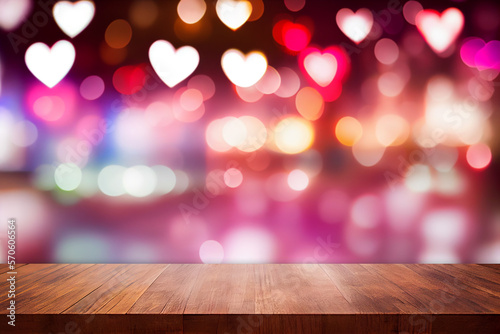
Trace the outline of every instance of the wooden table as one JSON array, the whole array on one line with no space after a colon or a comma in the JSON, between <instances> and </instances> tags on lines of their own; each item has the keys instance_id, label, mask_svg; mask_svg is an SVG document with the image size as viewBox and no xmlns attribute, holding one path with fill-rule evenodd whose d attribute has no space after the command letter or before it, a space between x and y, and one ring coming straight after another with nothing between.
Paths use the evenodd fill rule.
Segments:
<instances>
[{"instance_id":1,"label":"wooden table","mask_svg":"<svg viewBox=\"0 0 500 334\"><path fill-rule=\"evenodd\" d=\"M500 265L344 264L257 264L253 265L161 264L23 264L16 267L16 323L15 332L7 323L7 266L1 265L0 297L1 333L222 333L444 333L500 333Z\"/></svg>"}]
</instances>

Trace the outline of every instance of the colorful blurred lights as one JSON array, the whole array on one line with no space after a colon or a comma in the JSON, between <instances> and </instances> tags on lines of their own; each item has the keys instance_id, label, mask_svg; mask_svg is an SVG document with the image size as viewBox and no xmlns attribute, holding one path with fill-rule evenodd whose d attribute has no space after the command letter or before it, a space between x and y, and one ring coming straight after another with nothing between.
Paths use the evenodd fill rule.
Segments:
<instances>
[{"instance_id":1,"label":"colorful blurred lights","mask_svg":"<svg viewBox=\"0 0 500 334\"><path fill-rule=\"evenodd\" d=\"M16 123L13 128L12 135L10 136L12 143L20 147L26 147L31 145L37 140L38 136L38 129L34 124L27 120L23 120Z\"/></svg>"},{"instance_id":2,"label":"colorful blurred lights","mask_svg":"<svg viewBox=\"0 0 500 334\"><path fill-rule=\"evenodd\" d=\"M141 66L128 65L119 68L114 72L113 77L113 85L118 92L125 95L131 95L141 90L145 83L146 79L146 75L144 71Z\"/></svg>"},{"instance_id":3,"label":"colorful blurred lights","mask_svg":"<svg viewBox=\"0 0 500 334\"><path fill-rule=\"evenodd\" d=\"M252 116L242 116L238 118L244 125L246 130L245 133L246 135L244 140L240 144L235 146L241 151L246 152L252 152L257 150L261 148L266 143L267 139L267 130L263 122L257 118Z\"/></svg>"},{"instance_id":4,"label":"colorful blurred lights","mask_svg":"<svg viewBox=\"0 0 500 334\"><path fill-rule=\"evenodd\" d=\"M285 5L287 8L289 10L293 12L297 12L299 11L305 6L306 0L284 0Z\"/></svg>"},{"instance_id":5,"label":"colorful blurred lights","mask_svg":"<svg viewBox=\"0 0 500 334\"><path fill-rule=\"evenodd\" d=\"M304 26L300 24L296 24L288 22L283 25L283 31L282 35L283 41L285 45L289 50L296 51L300 51L307 47L311 39L311 35L308 29Z\"/></svg>"},{"instance_id":6,"label":"colorful blurred lights","mask_svg":"<svg viewBox=\"0 0 500 334\"><path fill-rule=\"evenodd\" d=\"M123 195L126 192L124 187L123 178L124 174L127 169L125 167L116 165L110 165L103 168L98 175L98 186L101 191L106 195L114 197Z\"/></svg>"},{"instance_id":7,"label":"colorful blurred lights","mask_svg":"<svg viewBox=\"0 0 500 334\"><path fill-rule=\"evenodd\" d=\"M54 177L56 185L62 190L66 191L70 191L74 190L79 186L82 179L82 172L80 168L76 165L72 163L65 163L59 165L56 169L54 173Z\"/></svg>"},{"instance_id":8,"label":"colorful blurred lights","mask_svg":"<svg viewBox=\"0 0 500 334\"><path fill-rule=\"evenodd\" d=\"M105 32L105 40L108 45L113 48L118 49L123 48L128 45L132 37L132 29L129 23L121 18L110 23Z\"/></svg>"},{"instance_id":9,"label":"colorful blurred lights","mask_svg":"<svg viewBox=\"0 0 500 334\"><path fill-rule=\"evenodd\" d=\"M390 65L396 62L399 56L399 48L397 44L392 40L387 38L383 38L378 41L375 46L374 51L375 56L379 62L386 65Z\"/></svg>"},{"instance_id":10,"label":"colorful blurred lights","mask_svg":"<svg viewBox=\"0 0 500 334\"><path fill-rule=\"evenodd\" d=\"M309 184L309 178L307 174L303 171L299 169L295 169L290 172L287 179L289 187L293 190L297 191L301 191L306 189Z\"/></svg>"},{"instance_id":11,"label":"colorful blurred lights","mask_svg":"<svg viewBox=\"0 0 500 334\"><path fill-rule=\"evenodd\" d=\"M173 170L166 166L158 165L151 168L156 175L157 179L157 185L155 189L155 194L162 195L167 194L174 190L176 185L177 181L176 175Z\"/></svg>"},{"instance_id":12,"label":"colorful blurred lights","mask_svg":"<svg viewBox=\"0 0 500 334\"><path fill-rule=\"evenodd\" d=\"M487 167L490 163L492 159L492 154L489 146L483 143L480 143L469 146L468 150L466 155L467 161L472 168L477 169L483 169Z\"/></svg>"},{"instance_id":13,"label":"colorful blurred lights","mask_svg":"<svg viewBox=\"0 0 500 334\"><path fill-rule=\"evenodd\" d=\"M266 72L262 78L255 84L255 88L259 91L264 94L272 94L276 92L279 88L281 83L281 79L279 74L277 70L270 66L268 66Z\"/></svg>"},{"instance_id":14,"label":"colorful blurred lights","mask_svg":"<svg viewBox=\"0 0 500 334\"><path fill-rule=\"evenodd\" d=\"M155 189L157 185L157 177L154 171L148 166L141 165L131 167L125 170L123 174L123 187L128 194L135 197L144 197L152 194Z\"/></svg>"},{"instance_id":15,"label":"colorful blurred lights","mask_svg":"<svg viewBox=\"0 0 500 334\"><path fill-rule=\"evenodd\" d=\"M373 228L377 226L382 217L382 209L383 205L380 199L377 196L369 194L371 195L364 195L356 199L353 203L351 209L351 218L353 222L358 226L364 228Z\"/></svg>"},{"instance_id":16,"label":"colorful blurred lights","mask_svg":"<svg viewBox=\"0 0 500 334\"><path fill-rule=\"evenodd\" d=\"M232 117L224 124L222 133L224 139L226 143L234 147L242 144L245 140L247 136L247 130L245 124L239 119L235 117Z\"/></svg>"},{"instance_id":17,"label":"colorful blurred lights","mask_svg":"<svg viewBox=\"0 0 500 334\"><path fill-rule=\"evenodd\" d=\"M408 138L410 134L410 127L408 123L405 119L400 116L392 114L386 114L378 119L376 125L376 136L379 143L385 147L390 146L395 146L403 144Z\"/></svg>"},{"instance_id":18,"label":"colorful blurred lights","mask_svg":"<svg viewBox=\"0 0 500 334\"><path fill-rule=\"evenodd\" d=\"M312 121L319 119L322 115L324 110L324 101L321 95L318 91L313 88L309 87L303 87L297 94L295 100L295 104L298 111L305 119Z\"/></svg>"},{"instance_id":19,"label":"colorful blurred lights","mask_svg":"<svg viewBox=\"0 0 500 334\"><path fill-rule=\"evenodd\" d=\"M227 235L223 243L225 254L225 261L232 263L269 263L274 260L275 252L275 241L271 233L266 229L258 227L244 227L232 231Z\"/></svg>"},{"instance_id":20,"label":"colorful blurred lights","mask_svg":"<svg viewBox=\"0 0 500 334\"><path fill-rule=\"evenodd\" d=\"M200 247L199 252L199 256L202 262L208 264L215 264L222 263L224 256L224 250L221 244L214 240L206 240Z\"/></svg>"},{"instance_id":21,"label":"colorful blurred lights","mask_svg":"<svg viewBox=\"0 0 500 334\"><path fill-rule=\"evenodd\" d=\"M180 95L180 99L179 102L182 108L187 111L194 111L201 107L203 103L203 96L201 92L199 90L195 89L187 89Z\"/></svg>"},{"instance_id":22,"label":"colorful blurred lights","mask_svg":"<svg viewBox=\"0 0 500 334\"><path fill-rule=\"evenodd\" d=\"M394 97L399 95L402 91L405 85L404 81L398 73L392 72L387 72L382 74L379 78L377 83L380 93L388 97Z\"/></svg>"},{"instance_id":23,"label":"colorful blurred lights","mask_svg":"<svg viewBox=\"0 0 500 334\"><path fill-rule=\"evenodd\" d=\"M405 184L407 188L414 192L419 193L427 192L431 190L432 184L432 176L430 172L430 168L425 165L417 164L410 167L406 176L405 180Z\"/></svg>"},{"instance_id":24,"label":"colorful blurred lights","mask_svg":"<svg viewBox=\"0 0 500 334\"><path fill-rule=\"evenodd\" d=\"M357 119L347 116L340 119L337 124L335 128L335 134L340 143L346 146L352 146L361 139L363 133L363 129L361 123Z\"/></svg>"},{"instance_id":25,"label":"colorful blurred lights","mask_svg":"<svg viewBox=\"0 0 500 334\"><path fill-rule=\"evenodd\" d=\"M204 0L181 0L178 4L177 8L177 12L181 20L188 24L193 24L199 21L204 15L206 11L206 4Z\"/></svg>"},{"instance_id":26,"label":"colorful blurred lights","mask_svg":"<svg viewBox=\"0 0 500 334\"><path fill-rule=\"evenodd\" d=\"M83 80L80 86L80 92L81 96L87 100L94 100L99 98L104 93L105 85L103 80L98 76L94 75L90 76Z\"/></svg>"},{"instance_id":27,"label":"colorful blurred lights","mask_svg":"<svg viewBox=\"0 0 500 334\"><path fill-rule=\"evenodd\" d=\"M44 120L53 122L58 120L62 117L64 113L66 108L64 100L58 96L43 96L36 99L33 105L33 110L36 115L40 118Z\"/></svg>"},{"instance_id":28,"label":"colorful blurred lights","mask_svg":"<svg viewBox=\"0 0 500 334\"><path fill-rule=\"evenodd\" d=\"M229 168L228 170L224 172L224 181L227 186L231 188L236 188L242 184L243 180L243 175L239 169L233 168Z\"/></svg>"},{"instance_id":29,"label":"colorful blurred lights","mask_svg":"<svg viewBox=\"0 0 500 334\"><path fill-rule=\"evenodd\" d=\"M314 129L310 122L298 117L290 116L292 117L286 117L277 124L274 130L274 141L279 150L287 154L296 154L307 150L313 143L315 134Z\"/></svg>"}]
</instances>

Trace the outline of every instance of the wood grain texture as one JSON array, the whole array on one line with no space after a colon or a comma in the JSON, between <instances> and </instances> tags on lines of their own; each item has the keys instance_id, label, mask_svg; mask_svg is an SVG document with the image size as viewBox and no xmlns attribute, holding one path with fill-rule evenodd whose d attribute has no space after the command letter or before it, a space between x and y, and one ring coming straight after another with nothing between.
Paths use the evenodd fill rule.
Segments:
<instances>
[{"instance_id":1,"label":"wood grain texture","mask_svg":"<svg viewBox=\"0 0 500 334\"><path fill-rule=\"evenodd\" d=\"M17 266L16 299L17 324L14 332L5 321L0 322L0 333L236 333L240 334L260 333L500 333L500 265L420 265L398 264L257 264L253 265L161 264L25 264ZM6 315L8 299L5 292L0 297L0 314ZM0 287L8 291L7 273L2 266Z\"/></svg>"},{"instance_id":2,"label":"wood grain texture","mask_svg":"<svg viewBox=\"0 0 500 334\"><path fill-rule=\"evenodd\" d=\"M349 314L354 312L355 310L339 291L338 287L332 281L321 267L317 264L262 264L255 265L257 284L255 296L256 308L256 313L261 314L329 314L333 312L337 314Z\"/></svg>"}]
</instances>

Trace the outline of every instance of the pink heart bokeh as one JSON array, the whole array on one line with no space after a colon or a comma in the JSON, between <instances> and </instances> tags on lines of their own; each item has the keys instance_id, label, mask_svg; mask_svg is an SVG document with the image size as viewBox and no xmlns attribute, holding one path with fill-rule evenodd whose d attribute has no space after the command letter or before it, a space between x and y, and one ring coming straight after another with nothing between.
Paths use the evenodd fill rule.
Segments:
<instances>
[{"instance_id":1,"label":"pink heart bokeh","mask_svg":"<svg viewBox=\"0 0 500 334\"><path fill-rule=\"evenodd\" d=\"M316 89L323 97L325 101L330 102L336 100L340 95L342 91L342 85L349 73L350 69L350 60L347 54L341 47L335 46L330 46L323 50L316 47L308 47L299 54L298 59L299 68L307 80L310 86ZM330 84L318 83L306 68L305 63L306 57L316 53L323 55L326 53L333 55L337 62L336 71Z\"/></svg>"}]
</instances>

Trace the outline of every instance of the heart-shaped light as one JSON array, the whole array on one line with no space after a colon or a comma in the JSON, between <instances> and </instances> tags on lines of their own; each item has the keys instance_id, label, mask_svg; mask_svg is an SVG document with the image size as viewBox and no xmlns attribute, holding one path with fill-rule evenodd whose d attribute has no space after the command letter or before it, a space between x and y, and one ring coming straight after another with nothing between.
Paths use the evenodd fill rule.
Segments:
<instances>
[{"instance_id":1,"label":"heart-shaped light","mask_svg":"<svg viewBox=\"0 0 500 334\"><path fill-rule=\"evenodd\" d=\"M15 29L21 24L28 14L31 8L31 0L0 0L0 27L5 30L10 31Z\"/></svg>"},{"instance_id":2,"label":"heart-shaped light","mask_svg":"<svg viewBox=\"0 0 500 334\"><path fill-rule=\"evenodd\" d=\"M434 10L423 10L418 13L416 17L416 26L429 45L436 53L440 54L447 50L456 39L462 30L464 23L464 18L462 12L456 8L448 8L440 14Z\"/></svg>"},{"instance_id":3,"label":"heart-shaped light","mask_svg":"<svg viewBox=\"0 0 500 334\"><path fill-rule=\"evenodd\" d=\"M230 81L237 86L242 87L250 87L259 81L265 73L267 69L267 59L263 53L256 51L250 52L245 56L241 51L234 49L228 49L223 55L221 61L222 69Z\"/></svg>"},{"instance_id":4,"label":"heart-shaped light","mask_svg":"<svg viewBox=\"0 0 500 334\"><path fill-rule=\"evenodd\" d=\"M307 27L301 24L293 23L288 21L283 25L282 32L282 39L284 44L289 50L294 51L300 51L307 47L309 43L311 38L311 34L307 28Z\"/></svg>"},{"instance_id":5,"label":"heart-shaped light","mask_svg":"<svg viewBox=\"0 0 500 334\"><path fill-rule=\"evenodd\" d=\"M83 0L74 3L67 1L61 1L55 4L53 8L53 15L57 24L65 34L72 38L76 36L84 30L89 24L93 18L95 11L95 7L92 1Z\"/></svg>"},{"instance_id":6,"label":"heart-shaped light","mask_svg":"<svg viewBox=\"0 0 500 334\"><path fill-rule=\"evenodd\" d=\"M32 45L27 49L25 56L25 62L28 68L35 77L47 86L51 88L58 84L66 75L74 64L75 56L76 55L74 47L70 42L63 40L56 42L50 49L46 44L39 42Z\"/></svg>"},{"instance_id":7,"label":"heart-shaped light","mask_svg":"<svg viewBox=\"0 0 500 334\"><path fill-rule=\"evenodd\" d=\"M328 53L322 54L319 52L313 52L305 57L304 62L304 66L307 72L314 80L317 84L323 87L327 86L331 83L334 78L337 71L337 61L334 55Z\"/></svg>"},{"instance_id":8,"label":"heart-shaped light","mask_svg":"<svg viewBox=\"0 0 500 334\"><path fill-rule=\"evenodd\" d=\"M342 85L346 78L350 70L350 60L344 49L337 46L331 46L323 50L313 47L308 47L299 54L298 61L300 69L307 80L310 86L317 90L323 97L325 101L329 102L333 101L339 97L342 91Z\"/></svg>"},{"instance_id":9,"label":"heart-shaped light","mask_svg":"<svg viewBox=\"0 0 500 334\"><path fill-rule=\"evenodd\" d=\"M372 13L369 9L363 8L359 9L355 14L351 9L344 8L339 10L336 16L336 21L338 26L343 33L350 39L357 44L364 40L371 30L373 25L373 17Z\"/></svg>"},{"instance_id":10,"label":"heart-shaped light","mask_svg":"<svg viewBox=\"0 0 500 334\"><path fill-rule=\"evenodd\" d=\"M223 23L231 29L235 30L242 26L246 22L250 16L252 12L252 6L250 2L245 0L241 1L231 0L218 0L216 4L216 11L219 18Z\"/></svg>"},{"instance_id":11,"label":"heart-shaped light","mask_svg":"<svg viewBox=\"0 0 500 334\"><path fill-rule=\"evenodd\" d=\"M184 80L195 71L199 63L199 55L196 49L190 46L184 46L176 50L169 41L159 40L152 44L149 50L149 58L153 68L157 74L166 85L172 88Z\"/></svg>"}]
</instances>

